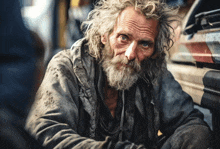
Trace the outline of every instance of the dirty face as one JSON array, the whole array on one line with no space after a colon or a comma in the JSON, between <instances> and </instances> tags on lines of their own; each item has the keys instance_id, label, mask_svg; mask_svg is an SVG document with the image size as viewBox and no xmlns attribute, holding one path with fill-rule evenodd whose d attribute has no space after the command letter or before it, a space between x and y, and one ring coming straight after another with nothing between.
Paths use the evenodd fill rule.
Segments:
<instances>
[{"instance_id":1,"label":"dirty face","mask_svg":"<svg viewBox=\"0 0 220 149\"><path fill-rule=\"evenodd\" d=\"M132 7L128 7L122 11L118 18L116 25L114 27L113 32L109 36L105 35L101 37L101 41L105 46L105 55L109 55L107 59L106 56L104 61L108 61L109 64L104 63L103 67L105 71L108 78L109 83L117 81L114 85L116 84L120 86L124 86L123 89L125 88L127 89L138 79L138 74L141 70L141 61L148 59L152 55L154 51L155 41L157 34L157 26L158 22L153 19L146 19L144 15L139 12ZM116 80L111 80L110 78L114 78ZM122 87L116 87L118 89ZM126 77L128 80L125 81ZM108 68L113 68L111 69Z\"/></svg>"},{"instance_id":2,"label":"dirty face","mask_svg":"<svg viewBox=\"0 0 220 149\"><path fill-rule=\"evenodd\" d=\"M109 36L109 40L111 49L113 50L114 56L127 57L128 61L135 59L139 62L140 62L149 57L153 54L154 51L155 39L157 35L157 27L158 23L156 20L152 19L146 19L144 15L143 15L132 7L127 7L126 9L122 11L118 18L117 23L114 28L112 33ZM102 44L106 44L108 40L108 38L106 35L102 37Z\"/></svg>"}]
</instances>

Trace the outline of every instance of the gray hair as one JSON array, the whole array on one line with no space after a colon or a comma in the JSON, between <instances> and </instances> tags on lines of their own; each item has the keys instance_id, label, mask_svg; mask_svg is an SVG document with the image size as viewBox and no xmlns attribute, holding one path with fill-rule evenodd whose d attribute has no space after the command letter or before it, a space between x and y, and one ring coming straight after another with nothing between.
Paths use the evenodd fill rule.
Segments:
<instances>
[{"instance_id":1,"label":"gray hair","mask_svg":"<svg viewBox=\"0 0 220 149\"><path fill-rule=\"evenodd\" d=\"M91 55L97 59L101 59L101 51L104 46L101 41L101 36L105 34L110 34L113 30L119 15L126 7L132 6L136 9L140 9L141 13L145 15L147 19L152 18L158 20L158 29L159 31L156 39L154 56L156 57L156 61L151 58L152 62L156 68L151 67L156 70L153 72L159 71L165 61L165 51L170 49L173 45L172 34L173 29L170 24L175 21L176 13L178 11L170 9L165 3L155 0L99 0L94 9L90 13L88 17L87 21L82 23L82 28L86 26L87 28L85 31L85 37L88 41L89 51Z\"/></svg>"}]
</instances>

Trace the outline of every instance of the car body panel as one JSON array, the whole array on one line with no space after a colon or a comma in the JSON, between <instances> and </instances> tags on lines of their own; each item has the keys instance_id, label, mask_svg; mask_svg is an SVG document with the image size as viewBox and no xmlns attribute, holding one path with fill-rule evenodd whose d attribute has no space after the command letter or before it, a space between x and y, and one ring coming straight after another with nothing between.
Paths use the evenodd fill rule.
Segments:
<instances>
[{"instance_id":1,"label":"car body panel","mask_svg":"<svg viewBox=\"0 0 220 149\"><path fill-rule=\"evenodd\" d=\"M186 16L183 21L183 24L181 30L177 36L178 37L173 50L170 54L170 63L168 63L168 68L179 82L182 85L183 89L193 97L194 102L200 105L203 103L207 103L208 95L211 103L212 98L218 99L218 105L220 109L220 87L215 82L219 83L220 69L220 26L216 25L216 26L206 22L210 22L210 19L214 24L213 20L218 23L219 19L218 17L220 14L220 6L213 6L206 9L207 0L196 0ZM202 98L205 92L206 97ZM212 80L210 81L207 84L207 80ZM210 0L210 4L213 0ZM205 8L199 8L203 6ZM203 84L205 80L206 84ZM205 102L202 101L204 98ZM211 10L212 8L216 10ZM215 18L217 15L217 19ZM208 107L204 105L202 106Z\"/></svg>"},{"instance_id":2,"label":"car body panel","mask_svg":"<svg viewBox=\"0 0 220 149\"><path fill-rule=\"evenodd\" d=\"M220 98L220 70L215 70L208 68L199 68L192 66L188 65L172 64L168 64L168 69L171 71L175 78L181 85L184 91L191 95L195 103L204 107L211 109L219 110L220 104L219 100Z\"/></svg>"},{"instance_id":3,"label":"car body panel","mask_svg":"<svg viewBox=\"0 0 220 149\"><path fill-rule=\"evenodd\" d=\"M205 31L200 31L196 34L192 35L181 35L179 39L178 48L171 58L172 61L181 62L189 62L196 63L194 62L211 63L220 64L220 27L218 32L214 32L208 33Z\"/></svg>"},{"instance_id":4,"label":"car body panel","mask_svg":"<svg viewBox=\"0 0 220 149\"><path fill-rule=\"evenodd\" d=\"M218 1L214 0L195 0L195 1L182 22L182 26L177 27L175 31L176 35L175 43L173 47L169 53L168 65L167 66L176 79L180 84L183 90L191 96L195 104L199 105L200 108L205 108L211 111L212 118L211 127L213 131L214 139L213 148L219 148L220 136L220 127L219 129L220 121L220 55L220 6Z\"/></svg>"}]
</instances>

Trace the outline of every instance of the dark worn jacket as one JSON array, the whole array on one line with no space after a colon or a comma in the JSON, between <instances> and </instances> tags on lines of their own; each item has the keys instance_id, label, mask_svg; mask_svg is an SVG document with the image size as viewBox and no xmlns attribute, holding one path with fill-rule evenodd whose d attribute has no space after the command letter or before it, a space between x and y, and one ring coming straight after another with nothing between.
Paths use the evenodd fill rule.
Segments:
<instances>
[{"instance_id":1,"label":"dark worn jacket","mask_svg":"<svg viewBox=\"0 0 220 149\"><path fill-rule=\"evenodd\" d=\"M159 129L166 136L171 135L175 130L181 126L189 126L194 124L206 126L202 120L202 114L198 111L194 110L191 97L183 91L180 86L174 79L170 72L165 71L158 81L158 85L153 86L146 83L142 80L138 80L128 91L121 91L122 96L121 99L125 103L122 107L122 112L124 109L124 115L122 114L119 128L121 128L118 134L119 137L115 138L111 136L106 135L104 139L100 139L99 125L101 112L100 114L100 99L103 99L102 84L103 77L100 65L94 58L89 55L88 48L85 44L86 40L80 40L69 50L63 51L54 56L49 64L43 81L37 93L34 105L33 105L26 124L26 129L39 141L45 146L49 148L128 148L145 146L145 148L155 148L157 140L157 133Z\"/></svg>"}]
</instances>

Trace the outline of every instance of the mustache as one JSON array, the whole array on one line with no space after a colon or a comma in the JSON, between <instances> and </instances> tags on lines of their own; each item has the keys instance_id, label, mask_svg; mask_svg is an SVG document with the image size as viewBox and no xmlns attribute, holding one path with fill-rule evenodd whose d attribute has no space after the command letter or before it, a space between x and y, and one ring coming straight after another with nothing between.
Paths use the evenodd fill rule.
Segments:
<instances>
[{"instance_id":1,"label":"mustache","mask_svg":"<svg viewBox=\"0 0 220 149\"><path fill-rule=\"evenodd\" d=\"M130 60L129 61L127 57L120 58L122 57L119 56L115 56L117 57L112 58L111 63L112 61L112 65L113 64L121 63L129 66L135 70L137 73L138 71L137 75L141 78L148 84L150 83L150 82L149 78L147 78L144 72L144 66L142 65L149 65L150 61L149 59L145 60L141 63L138 62L137 59Z\"/></svg>"},{"instance_id":2,"label":"mustache","mask_svg":"<svg viewBox=\"0 0 220 149\"><path fill-rule=\"evenodd\" d=\"M129 61L127 57L120 57L119 55L117 56L116 56L111 59L111 63L114 64L115 64L119 63L124 64L133 68L140 67L141 67L141 65L136 59L130 60Z\"/></svg>"},{"instance_id":3,"label":"mustache","mask_svg":"<svg viewBox=\"0 0 220 149\"><path fill-rule=\"evenodd\" d=\"M144 67L140 66L144 64L144 61L142 64L138 63L136 59L130 60L130 62L127 58L127 57L120 58L120 56L117 56L115 57L111 60L112 65L113 64L115 64L120 63L125 64L132 67L133 69L134 67L134 71L135 69L137 73L138 71L137 76L141 78L142 78L142 80L146 82L148 85L150 82L149 78L147 78L144 74L143 68ZM147 62L149 62L149 60L145 60L145 64Z\"/></svg>"},{"instance_id":4,"label":"mustache","mask_svg":"<svg viewBox=\"0 0 220 149\"><path fill-rule=\"evenodd\" d=\"M119 56L121 55L114 56L114 53L110 51L115 51L113 50L112 50L109 44L109 42L106 46L105 44L104 50L102 52L102 61L107 61L112 65L116 66L118 64L127 65L130 70L132 70L137 73L142 73L142 65L137 59L129 60L128 59L126 56Z\"/></svg>"}]
</instances>

